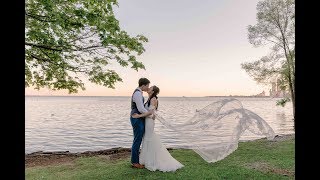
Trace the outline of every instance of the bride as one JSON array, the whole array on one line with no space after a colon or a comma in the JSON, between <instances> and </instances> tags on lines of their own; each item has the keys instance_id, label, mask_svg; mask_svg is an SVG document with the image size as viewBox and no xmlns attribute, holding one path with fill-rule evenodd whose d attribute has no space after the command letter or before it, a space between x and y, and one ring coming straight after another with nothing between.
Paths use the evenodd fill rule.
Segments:
<instances>
[{"instance_id":1,"label":"bride","mask_svg":"<svg viewBox=\"0 0 320 180\"><path fill-rule=\"evenodd\" d=\"M153 171L159 170L165 172L171 171L175 171L180 168L185 167L181 163L174 159L162 143L158 135L154 131L155 122L153 118L146 113L142 114L133 114L132 117L135 118L146 117L145 122L145 131L144 136L142 142L142 147L139 159L140 164L144 165L148 170ZM148 100L145 104L145 108L149 110L155 109L156 111L158 108L158 99L157 94L158 96L160 89L156 86L151 86L147 92L149 96Z\"/></svg>"}]
</instances>

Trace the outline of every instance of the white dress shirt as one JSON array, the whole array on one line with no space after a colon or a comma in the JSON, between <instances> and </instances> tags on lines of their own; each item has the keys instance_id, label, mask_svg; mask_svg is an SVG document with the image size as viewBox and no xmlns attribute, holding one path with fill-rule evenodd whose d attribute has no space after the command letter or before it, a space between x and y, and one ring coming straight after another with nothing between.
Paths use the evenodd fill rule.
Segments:
<instances>
[{"instance_id":1,"label":"white dress shirt","mask_svg":"<svg viewBox=\"0 0 320 180\"><path fill-rule=\"evenodd\" d=\"M149 111L146 109L145 109L143 101L142 90L138 87L137 89L140 91L136 91L133 95L133 102L135 102L138 110L141 113L145 113Z\"/></svg>"}]
</instances>

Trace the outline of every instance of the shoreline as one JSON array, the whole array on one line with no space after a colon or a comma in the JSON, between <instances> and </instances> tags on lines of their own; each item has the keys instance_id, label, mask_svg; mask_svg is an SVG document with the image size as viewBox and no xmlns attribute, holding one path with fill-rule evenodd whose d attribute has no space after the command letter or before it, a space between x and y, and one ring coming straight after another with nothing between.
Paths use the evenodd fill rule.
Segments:
<instances>
[{"instance_id":1,"label":"shoreline","mask_svg":"<svg viewBox=\"0 0 320 180\"><path fill-rule=\"evenodd\" d=\"M86 155L97 154L95 155L102 154L111 154L130 150L131 152L130 148L120 147L113 147L115 148L111 148L102 150L93 150L78 152L63 151L36 151L28 153L25 153L25 156L29 156L46 155L51 155L49 154L56 155L60 155L65 154L77 156ZM291 133L289 134L281 134L275 135L275 139L277 138L289 136L294 136L295 134L296 133ZM265 136L264 138L260 138L251 140L239 140L239 142L244 142L253 141L261 139L266 139ZM170 150L177 149L183 149L185 148L180 148L169 147L166 149Z\"/></svg>"},{"instance_id":2,"label":"shoreline","mask_svg":"<svg viewBox=\"0 0 320 180\"><path fill-rule=\"evenodd\" d=\"M71 162L77 158L82 157L91 157L96 156L101 157L105 159L112 160L122 159L123 158L130 157L131 153L131 148L116 147L116 148L107 149L103 150L91 151L80 152L72 153L68 151L55 151L49 152L39 151L27 154L25 154L25 167L44 166L56 164L67 163ZM270 141L282 141L288 139L294 138L296 134L285 134L283 135L276 135L274 139ZM168 151L176 149L184 149L182 148L170 148L169 146ZM251 140L253 141L262 140L267 138L260 138L262 139ZM238 143L248 142L250 141L242 141Z\"/></svg>"}]
</instances>

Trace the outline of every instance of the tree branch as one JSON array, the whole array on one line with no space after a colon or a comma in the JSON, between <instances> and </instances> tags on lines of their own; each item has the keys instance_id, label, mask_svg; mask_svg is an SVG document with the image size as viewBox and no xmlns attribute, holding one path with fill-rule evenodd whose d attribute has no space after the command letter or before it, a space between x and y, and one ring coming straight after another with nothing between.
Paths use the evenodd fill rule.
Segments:
<instances>
[{"instance_id":1,"label":"tree branch","mask_svg":"<svg viewBox=\"0 0 320 180\"><path fill-rule=\"evenodd\" d=\"M25 45L31 46L39 48L48 49L46 50L60 51L61 53L62 49L59 49L47 46L48 45L42 45L26 42L25 41Z\"/></svg>"},{"instance_id":2,"label":"tree branch","mask_svg":"<svg viewBox=\"0 0 320 180\"><path fill-rule=\"evenodd\" d=\"M44 22L56 22L54 20L50 20L42 19L40 18L49 18L46 16L38 15L34 14L30 14L26 12L25 11L25 15L34 19Z\"/></svg>"}]
</instances>

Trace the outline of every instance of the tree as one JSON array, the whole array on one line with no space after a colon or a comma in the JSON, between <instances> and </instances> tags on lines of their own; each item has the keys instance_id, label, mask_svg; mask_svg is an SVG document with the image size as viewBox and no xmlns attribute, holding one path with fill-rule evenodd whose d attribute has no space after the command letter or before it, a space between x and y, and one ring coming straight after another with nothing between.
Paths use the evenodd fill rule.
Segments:
<instances>
[{"instance_id":1,"label":"tree","mask_svg":"<svg viewBox=\"0 0 320 180\"><path fill-rule=\"evenodd\" d=\"M131 37L119 27L119 22L115 17L113 11L113 6L118 6L117 0L27 0L25 11L25 87L33 86L38 89L46 87L52 90L66 89L70 93L77 93L79 88L85 91L85 86L81 79L83 76L91 82L111 88L114 88L115 83L123 80L114 70L108 69L108 64L113 61L124 67L131 66L134 70L145 69L144 65L135 58L140 55L145 51L143 44L149 40L140 34L135 37Z\"/></svg>"},{"instance_id":2,"label":"tree","mask_svg":"<svg viewBox=\"0 0 320 180\"><path fill-rule=\"evenodd\" d=\"M251 62L242 63L241 66L253 79L259 83L269 83L271 79L276 77L280 80L282 89L290 92L290 96L293 106L293 114L295 118L295 43L295 2L292 0L264 0L257 3L257 24L253 26L251 25L248 26L248 37L249 41L254 47L258 47L266 45L272 45L271 52L267 55L258 60ZM286 98L277 102L277 104L285 106L284 105L290 99Z\"/></svg>"}]
</instances>

